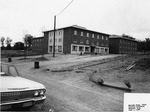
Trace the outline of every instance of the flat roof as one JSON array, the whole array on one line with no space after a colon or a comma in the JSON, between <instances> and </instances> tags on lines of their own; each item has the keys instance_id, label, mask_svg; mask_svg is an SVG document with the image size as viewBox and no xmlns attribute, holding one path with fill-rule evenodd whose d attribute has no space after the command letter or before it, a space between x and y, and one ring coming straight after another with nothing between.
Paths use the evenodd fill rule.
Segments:
<instances>
[{"instance_id":1,"label":"flat roof","mask_svg":"<svg viewBox=\"0 0 150 112\"><path fill-rule=\"evenodd\" d=\"M124 37L122 36L116 35L112 35L108 38L113 39L117 38L120 39L118 38L123 39L134 41L138 42L136 41L138 40L135 40L135 38Z\"/></svg>"},{"instance_id":2,"label":"flat roof","mask_svg":"<svg viewBox=\"0 0 150 112\"><path fill-rule=\"evenodd\" d=\"M69 26L56 29L57 30L59 30L69 28L75 28L87 31L89 31L102 34L110 36L109 35L111 34L108 34L100 32L87 29L85 28L87 27L84 27L76 25L71 25L73 26ZM49 30L47 31L43 31L43 33L53 31L55 30Z\"/></svg>"}]
</instances>

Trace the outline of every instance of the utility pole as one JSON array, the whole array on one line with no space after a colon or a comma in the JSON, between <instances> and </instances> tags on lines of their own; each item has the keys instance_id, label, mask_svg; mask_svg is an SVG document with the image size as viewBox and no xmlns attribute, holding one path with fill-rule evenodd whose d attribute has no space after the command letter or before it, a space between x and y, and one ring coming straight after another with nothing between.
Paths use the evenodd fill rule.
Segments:
<instances>
[{"instance_id":1,"label":"utility pole","mask_svg":"<svg viewBox=\"0 0 150 112\"><path fill-rule=\"evenodd\" d=\"M54 17L54 35L53 48L53 57L55 57L55 38L56 26L56 14ZM57 17L59 15L66 10L66 9L73 1L73 0L61 11L58 15L57 13Z\"/></svg>"},{"instance_id":2,"label":"utility pole","mask_svg":"<svg viewBox=\"0 0 150 112\"><path fill-rule=\"evenodd\" d=\"M53 41L54 39L53 44L53 57L55 57L55 37L56 25L56 14L54 17L54 37Z\"/></svg>"}]
</instances>

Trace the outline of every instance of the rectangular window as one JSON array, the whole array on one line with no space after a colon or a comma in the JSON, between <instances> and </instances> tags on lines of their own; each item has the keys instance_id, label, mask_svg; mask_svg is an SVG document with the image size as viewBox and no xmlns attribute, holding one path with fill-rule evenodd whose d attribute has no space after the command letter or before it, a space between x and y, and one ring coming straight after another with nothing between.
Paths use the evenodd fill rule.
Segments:
<instances>
[{"instance_id":1,"label":"rectangular window","mask_svg":"<svg viewBox=\"0 0 150 112\"><path fill-rule=\"evenodd\" d=\"M83 32L81 32L81 36L83 36Z\"/></svg>"},{"instance_id":2,"label":"rectangular window","mask_svg":"<svg viewBox=\"0 0 150 112\"><path fill-rule=\"evenodd\" d=\"M89 37L89 33L87 33L87 37Z\"/></svg>"},{"instance_id":3,"label":"rectangular window","mask_svg":"<svg viewBox=\"0 0 150 112\"><path fill-rule=\"evenodd\" d=\"M77 31L75 29L74 34L75 35L77 35Z\"/></svg>"},{"instance_id":4,"label":"rectangular window","mask_svg":"<svg viewBox=\"0 0 150 112\"><path fill-rule=\"evenodd\" d=\"M62 38L59 38L59 42L62 42Z\"/></svg>"},{"instance_id":5,"label":"rectangular window","mask_svg":"<svg viewBox=\"0 0 150 112\"><path fill-rule=\"evenodd\" d=\"M58 46L58 52L62 52L62 46Z\"/></svg>"},{"instance_id":6,"label":"rectangular window","mask_svg":"<svg viewBox=\"0 0 150 112\"><path fill-rule=\"evenodd\" d=\"M108 40L108 37L106 37L106 40Z\"/></svg>"},{"instance_id":7,"label":"rectangular window","mask_svg":"<svg viewBox=\"0 0 150 112\"><path fill-rule=\"evenodd\" d=\"M97 35L97 39L99 39L99 35Z\"/></svg>"},{"instance_id":8,"label":"rectangular window","mask_svg":"<svg viewBox=\"0 0 150 112\"><path fill-rule=\"evenodd\" d=\"M80 43L83 43L83 39L82 40L81 38Z\"/></svg>"},{"instance_id":9,"label":"rectangular window","mask_svg":"<svg viewBox=\"0 0 150 112\"><path fill-rule=\"evenodd\" d=\"M59 35L62 35L62 31L59 31Z\"/></svg>"},{"instance_id":10,"label":"rectangular window","mask_svg":"<svg viewBox=\"0 0 150 112\"><path fill-rule=\"evenodd\" d=\"M85 47L85 52L89 52L89 47Z\"/></svg>"},{"instance_id":11,"label":"rectangular window","mask_svg":"<svg viewBox=\"0 0 150 112\"><path fill-rule=\"evenodd\" d=\"M94 38L94 34L92 34L92 38Z\"/></svg>"},{"instance_id":12,"label":"rectangular window","mask_svg":"<svg viewBox=\"0 0 150 112\"><path fill-rule=\"evenodd\" d=\"M72 46L72 51L77 51L77 46Z\"/></svg>"},{"instance_id":13,"label":"rectangular window","mask_svg":"<svg viewBox=\"0 0 150 112\"><path fill-rule=\"evenodd\" d=\"M77 39L75 37L73 42L76 43L77 43Z\"/></svg>"},{"instance_id":14,"label":"rectangular window","mask_svg":"<svg viewBox=\"0 0 150 112\"><path fill-rule=\"evenodd\" d=\"M52 52L53 46L49 46L49 52Z\"/></svg>"},{"instance_id":15,"label":"rectangular window","mask_svg":"<svg viewBox=\"0 0 150 112\"><path fill-rule=\"evenodd\" d=\"M83 46L79 46L79 51L83 51L84 47Z\"/></svg>"},{"instance_id":16,"label":"rectangular window","mask_svg":"<svg viewBox=\"0 0 150 112\"><path fill-rule=\"evenodd\" d=\"M102 36L102 41L104 38L104 36Z\"/></svg>"},{"instance_id":17,"label":"rectangular window","mask_svg":"<svg viewBox=\"0 0 150 112\"><path fill-rule=\"evenodd\" d=\"M50 39L50 43L52 43L52 39Z\"/></svg>"},{"instance_id":18,"label":"rectangular window","mask_svg":"<svg viewBox=\"0 0 150 112\"><path fill-rule=\"evenodd\" d=\"M89 44L89 40L86 40L86 44Z\"/></svg>"},{"instance_id":19,"label":"rectangular window","mask_svg":"<svg viewBox=\"0 0 150 112\"><path fill-rule=\"evenodd\" d=\"M97 42L97 45L99 45L99 42Z\"/></svg>"}]
</instances>

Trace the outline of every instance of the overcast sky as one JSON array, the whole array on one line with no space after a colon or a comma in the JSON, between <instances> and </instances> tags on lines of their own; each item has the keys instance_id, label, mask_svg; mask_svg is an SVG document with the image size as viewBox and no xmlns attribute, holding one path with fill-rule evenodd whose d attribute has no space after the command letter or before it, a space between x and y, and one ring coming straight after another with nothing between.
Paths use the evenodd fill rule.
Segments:
<instances>
[{"instance_id":1,"label":"overcast sky","mask_svg":"<svg viewBox=\"0 0 150 112\"><path fill-rule=\"evenodd\" d=\"M75 25L83 26L90 30L92 30L109 34L113 34L122 35L123 33L134 37L139 40L143 40L146 38L150 38L150 0L73 0L70 6L62 13L57 17L57 22L56 26L57 28ZM53 29L54 16L61 12L72 0L0 0L0 36L9 37L13 40L13 42L19 41L23 41L24 34L28 33L36 37L43 36L42 30L49 30Z\"/></svg>"}]
</instances>

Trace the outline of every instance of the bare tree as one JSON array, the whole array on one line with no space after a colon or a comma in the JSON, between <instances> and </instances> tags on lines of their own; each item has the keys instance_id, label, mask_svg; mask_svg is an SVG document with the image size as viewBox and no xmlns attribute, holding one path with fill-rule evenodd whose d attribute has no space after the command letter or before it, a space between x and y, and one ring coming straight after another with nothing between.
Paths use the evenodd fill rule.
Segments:
<instances>
[{"instance_id":1,"label":"bare tree","mask_svg":"<svg viewBox=\"0 0 150 112\"><path fill-rule=\"evenodd\" d=\"M7 50L11 50L11 45L12 39L9 37L7 37L5 41L7 46Z\"/></svg>"},{"instance_id":2,"label":"bare tree","mask_svg":"<svg viewBox=\"0 0 150 112\"><path fill-rule=\"evenodd\" d=\"M25 45L27 49L31 48L32 44L33 36L30 34L26 34L24 38L23 38Z\"/></svg>"},{"instance_id":3,"label":"bare tree","mask_svg":"<svg viewBox=\"0 0 150 112\"><path fill-rule=\"evenodd\" d=\"M1 43L2 47L4 47L4 43L5 39L3 36L0 38L1 39Z\"/></svg>"}]
</instances>

